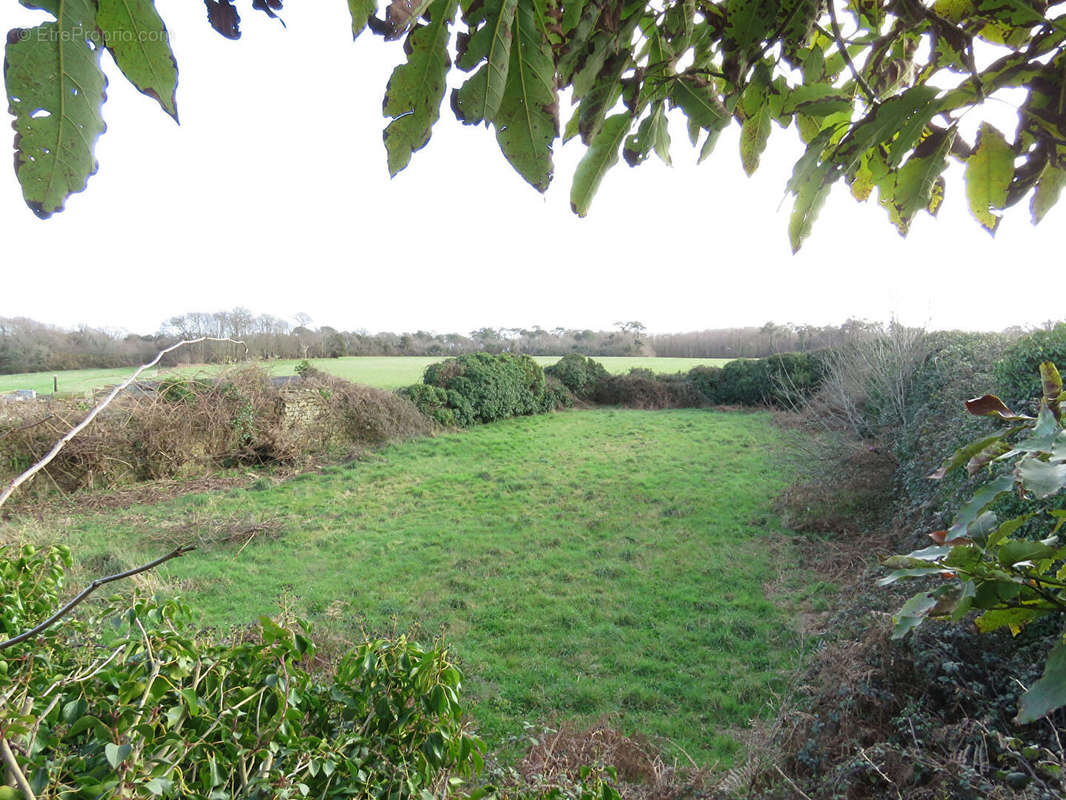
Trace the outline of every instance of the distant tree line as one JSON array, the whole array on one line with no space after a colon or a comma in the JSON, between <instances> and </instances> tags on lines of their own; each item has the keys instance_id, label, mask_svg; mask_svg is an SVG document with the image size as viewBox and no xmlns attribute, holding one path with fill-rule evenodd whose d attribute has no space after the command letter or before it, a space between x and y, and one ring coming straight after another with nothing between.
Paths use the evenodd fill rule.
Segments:
<instances>
[{"instance_id":1,"label":"distant tree line","mask_svg":"<svg viewBox=\"0 0 1066 800\"><path fill-rule=\"evenodd\" d=\"M192 312L169 318L155 334L141 335L85 327L67 330L25 318L0 318L0 370L2 374L132 366L149 360L162 348L179 340L206 336L241 340L244 345L208 341L177 352L170 363L230 363L245 360L297 359L354 356L453 356L477 352L561 356L574 352L590 356L635 356L753 358L788 352L805 352L835 347L852 334L877 325L852 319L837 327L767 323L761 326L713 329L673 334L649 334L639 321L617 322L614 330L483 327L467 333L341 331L327 325L313 327L309 315L297 313L292 321L238 307L228 311Z\"/></svg>"}]
</instances>

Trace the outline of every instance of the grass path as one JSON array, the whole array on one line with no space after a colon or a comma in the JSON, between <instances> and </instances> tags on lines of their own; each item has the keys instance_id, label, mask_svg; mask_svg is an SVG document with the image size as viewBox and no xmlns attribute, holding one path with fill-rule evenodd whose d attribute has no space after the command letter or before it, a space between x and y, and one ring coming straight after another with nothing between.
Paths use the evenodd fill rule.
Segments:
<instances>
[{"instance_id":1,"label":"grass path","mask_svg":"<svg viewBox=\"0 0 1066 800\"><path fill-rule=\"evenodd\" d=\"M348 380L385 389L394 389L420 381L426 366L441 361L442 357L350 357L334 359L310 359L311 363L317 368ZM0 394L21 389L32 389L41 394L52 394L53 378L57 378L60 394L83 394L94 389L119 383L132 373L133 368L74 370L55 373L47 372L0 375ZM688 370L697 365L722 365L730 359L687 358L608 357L598 358L611 373L625 373L635 366L665 373ZM196 375L215 374L229 365L193 365L176 369L147 371L144 376L147 381L166 374ZM279 360L261 363L274 375L292 375L298 360ZM535 360L545 366L558 362L558 357L539 357Z\"/></svg>"},{"instance_id":2,"label":"grass path","mask_svg":"<svg viewBox=\"0 0 1066 800\"><path fill-rule=\"evenodd\" d=\"M472 712L491 748L507 750L507 739L521 734L523 722L609 720L625 732L669 738L704 765L730 765L742 754L733 732L767 711L801 656L802 644L789 611L810 590L771 509L771 499L788 481L775 454L783 435L763 412L593 410L523 418L389 447L367 460L275 484L264 478L254 488L187 496L118 513L59 521L54 531L34 529L34 538L62 536L93 575L141 562L177 542L200 539L202 549L161 569L160 579L183 592L209 625L245 624L285 604L334 636L417 628L425 639L443 632L465 669ZM264 531L241 550L225 536L252 523ZM768 598L766 586L776 583L775 598Z\"/></svg>"}]
</instances>

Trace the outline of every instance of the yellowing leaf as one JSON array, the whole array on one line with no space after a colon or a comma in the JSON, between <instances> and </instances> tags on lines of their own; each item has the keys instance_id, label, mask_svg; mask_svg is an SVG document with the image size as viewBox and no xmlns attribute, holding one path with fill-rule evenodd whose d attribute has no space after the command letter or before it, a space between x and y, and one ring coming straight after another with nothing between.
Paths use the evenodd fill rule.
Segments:
<instances>
[{"instance_id":1,"label":"yellowing leaf","mask_svg":"<svg viewBox=\"0 0 1066 800\"><path fill-rule=\"evenodd\" d=\"M977 145L972 155L967 159L965 173L966 191L971 211L983 228L994 235L1001 219L994 211L1002 210L1006 204L1008 189L1014 174L1014 153L1001 133L989 123L982 123L977 139Z\"/></svg>"},{"instance_id":2,"label":"yellowing leaf","mask_svg":"<svg viewBox=\"0 0 1066 800\"><path fill-rule=\"evenodd\" d=\"M1038 224L1058 201L1064 184L1066 184L1066 169L1052 165L1048 165L1040 176L1036 189L1031 201L1031 213L1033 225Z\"/></svg>"}]
</instances>

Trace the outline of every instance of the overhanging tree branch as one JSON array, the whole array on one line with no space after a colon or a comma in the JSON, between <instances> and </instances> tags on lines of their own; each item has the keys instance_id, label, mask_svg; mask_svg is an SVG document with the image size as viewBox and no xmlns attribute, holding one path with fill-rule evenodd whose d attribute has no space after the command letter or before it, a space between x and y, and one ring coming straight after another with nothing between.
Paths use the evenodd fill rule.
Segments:
<instances>
[{"instance_id":1,"label":"overhanging tree branch","mask_svg":"<svg viewBox=\"0 0 1066 800\"><path fill-rule=\"evenodd\" d=\"M0 650L10 647L41 633L64 617L98 588L109 583L130 577L149 570L167 561L181 556L197 548L191 545L182 545L165 555L141 566L119 573L95 580L75 597L50 617L31 629L8 640L0 642Z\"/></svg>"}]
</instances>

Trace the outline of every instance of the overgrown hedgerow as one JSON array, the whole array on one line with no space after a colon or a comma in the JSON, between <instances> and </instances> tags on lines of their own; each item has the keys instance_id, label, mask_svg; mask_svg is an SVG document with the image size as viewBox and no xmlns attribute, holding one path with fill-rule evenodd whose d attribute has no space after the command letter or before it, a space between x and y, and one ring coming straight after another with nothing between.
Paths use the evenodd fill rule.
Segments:
<instances>
[{"instance_id":1,"label":"overgrown hedgerow","mask_svg":"<svg viewBox=\"0 0 1066 800\"><path fill-rule=\"evenodd\" d=\"M67 492L88 488L111 488L147 480L200 477L225 468L249 465L298 464L313 458L346 455L391 441L432 432L434 425L406 399L379 389L357 385L311 370L299 382L278 387L262 369L251 367L227 373L218 379L169 379L159 384L139 386L110 405L86 430L69 442L47 469L48 482L36 482L39 487L56 487ZM0 472L13 476L46 454L56 440L83 418L90 408L85 401L51 401L47 405L35 403L7 407L0 423Z\"/></svg>"}]
</instances>

